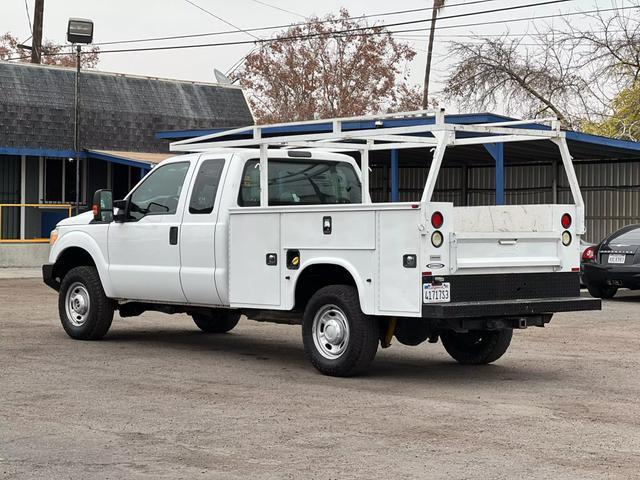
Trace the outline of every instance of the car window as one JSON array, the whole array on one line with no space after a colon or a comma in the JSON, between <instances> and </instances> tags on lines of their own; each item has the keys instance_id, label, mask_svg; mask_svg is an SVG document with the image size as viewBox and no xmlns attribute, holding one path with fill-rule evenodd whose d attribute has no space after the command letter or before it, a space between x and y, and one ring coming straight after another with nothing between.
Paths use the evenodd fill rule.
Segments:
<instances>
[{"instance_id":1,"label":"car window","mask_svg":"<svg viewBox=\"0 0 640 480\"><path fill-rule=\"evenodd\" d=\"M269 159L269 205L303 205L326 204L342 204L361 203L361 183L352 165L346 162L276 159ZM238 201L239 206L258 206L260 202L260 173L258 160L250 160L245 165Z\"/></svg>"},{"instance_id":2,"label":"car window","mask_svg":"<svg viewBox=\"0 0 640 480\"><path fill-rule=\"evenodd\" d=\"M144 181L132 194L130 198L130 216L135 219L139 219L150 214L163 214L167 215L176 213L177 207L185 177L189 167L189 162L181 162L177 163L171 163L158 167L151 172Z\"/></svg>"},{"instance_id":3,"label":"car window","mask_svg":"<svg viewBox=\"0 0 640 480\"><path fill-rule=\"evenodd\" d=\"M192 192L189 207L189 213L194 214L208 214L212 212L224 164L224 159L213 159L202 162L198 171Z\"/></svg>"},{"instance_id":4,"label":"car window","mask_svg":"<svg viewBox=\"0 0 640 480\"><path fill-rule=\"evenodd\" d=\"M609 243L629 245L640 245L640 228L636 228L629 230L619 234L615 234L610 238Z\"/></svg>"}]
</instances>

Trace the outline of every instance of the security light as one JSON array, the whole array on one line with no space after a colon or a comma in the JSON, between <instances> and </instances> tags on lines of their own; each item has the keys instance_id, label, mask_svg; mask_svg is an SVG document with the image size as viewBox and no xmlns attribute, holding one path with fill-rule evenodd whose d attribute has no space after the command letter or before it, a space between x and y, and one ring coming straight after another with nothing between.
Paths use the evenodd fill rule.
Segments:
<instances>
[{"instance_id":1,"label":"security light","mask_svg":"<svg viewBox=\"0 0 640 480\"><path fill-rule=\"evenodd\" d=\"M91 20L78 18L70 18L68 22L67 39L70 43L79 44L90 44L93 40L93 23Z\"/></svg>"}]
</instances>

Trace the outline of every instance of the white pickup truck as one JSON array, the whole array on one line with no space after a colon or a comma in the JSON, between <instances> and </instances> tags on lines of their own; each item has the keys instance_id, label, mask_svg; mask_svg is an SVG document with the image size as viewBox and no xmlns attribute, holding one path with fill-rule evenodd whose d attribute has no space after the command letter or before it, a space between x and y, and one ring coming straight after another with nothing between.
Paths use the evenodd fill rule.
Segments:
<instances>
[{"instance_id":1,"label":"white pickup truck","mask_svg":"<svg viewBox=\"0 0 640 480\"><path fill-rule=\"evenodd\" d=\"M416 127L383 127L387 117L377 117L376 129L342 130L346 119L334 120L332 132L263 137L261 127L250 127L173 144L172 150L194 152L166 160L153 169L123 200L112 202L109 191L96 191L93 210L60 222L52 234L49 264L43 266L44 283L59 291L59 314L65 331L75 339L99 339L108 332L116 309L123 318L151 311L188 314L203 332L224 333L234 328L242 314L253 320L301 324L304 347L313 365L324 374L342 376L360 373L370 365L380 344L388 347L393 336L404 345L441 341L452 358L464 364L489 364L505 354L515 329L546 325L554 312L599 309L599 300L582 298L579 292L580 237L584 230L584 207L564 137L559 128L529 130L516 122L476 126L446 124L442 112L435 112L435 123ZM546 139L558 145L575 203L566 205L464 206L430 201L445 150L459 145ZM408 203L371 203L368 190L368 152L390 148L430 148L430 169L422 200ZM362 171L353 157L335 151L360 151Z\"/></svg>"}]
</instances>

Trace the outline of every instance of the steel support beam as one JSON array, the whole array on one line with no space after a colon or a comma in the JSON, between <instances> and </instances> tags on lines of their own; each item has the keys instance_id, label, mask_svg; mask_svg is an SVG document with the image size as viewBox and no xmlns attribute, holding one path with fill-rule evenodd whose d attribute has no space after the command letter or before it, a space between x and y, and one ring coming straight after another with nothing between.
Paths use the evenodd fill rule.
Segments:
<instances>
[{"instance_id":1,"label":"steel support beam","mask_svg":"<svg viewBox=\"0 0 640 480\"><path fill-rule=\"evenodd\" d=\"M391 202L399 202L399 168L398 161L399 153L397 149L393 149L391 152L390 173L391 193Z\"/></svg>"},{"instance_id":2,"label":"steel support beam","mask_svg":"<svg viewBox=\"0 0 640 480\"><path fill-rule=\"evenodd\" d=\"M495 162L495 201L496 205L505 205L504 179L505 175L504 168L504 143L492 143L490 144L484 144L485 148L493 158Z\"/></svg>"}]
</instances>

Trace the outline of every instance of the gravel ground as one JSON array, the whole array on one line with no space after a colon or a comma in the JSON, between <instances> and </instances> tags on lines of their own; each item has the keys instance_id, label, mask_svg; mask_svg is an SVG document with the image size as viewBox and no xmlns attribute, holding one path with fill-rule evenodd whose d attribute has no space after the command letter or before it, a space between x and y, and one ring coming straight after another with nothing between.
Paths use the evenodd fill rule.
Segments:
<instances>
[{"instance_id":1,"label":"gravel ground","mask_svg":"<svg viewBox=\"0 0 640 480\"><path fill-rule=\"evenodd\" d=\"M640 295L628 293L604 304L602 312L557 315L547 328L516 331L510 351L493 366L465 367L452 363L440 345L400 346L380 351L368 376L341 380L318 375L304 357L299 327L262 324L243 320L232 333L215 337L199 333L188 317L151 314L131 319L117 319L103 342L76 342L67 337L57 319L56 294L34 279L0 280L0 478L222 478L239 479L294 478L311 479L386 478L469 479L638 478L640 470L640 333L637 327Z\"/></svg>"}]
</instances>

